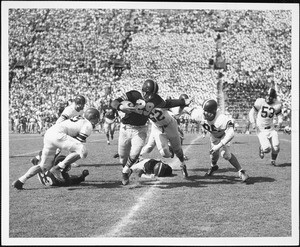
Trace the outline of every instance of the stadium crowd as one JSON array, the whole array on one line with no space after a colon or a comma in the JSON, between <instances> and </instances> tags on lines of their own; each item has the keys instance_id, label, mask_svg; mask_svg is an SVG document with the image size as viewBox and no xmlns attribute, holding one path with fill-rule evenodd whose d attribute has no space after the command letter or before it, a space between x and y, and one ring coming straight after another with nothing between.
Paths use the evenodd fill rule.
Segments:
<instances>
[{"instance_id":1,"label":"stadium crowd","mask_svg":"<svg viewBox=\"0 0 300 247\"><path fill-rule=\"evenodd\" d=\"M192 106L200 106L206 98L224 99L223 108L230 114L238 112L239 116L233 116L240 119L251 107L256 98L263 94L270 85L275 85L280 98L287 107L291 108L291 12L286 10L168 10L114 9L9 9L9 112L11 131L28 133L39 132L57 120L59 109L71 102L73 96L79 93L87 98L87 107L95 107L101 111L103 105L118 94L133 89L140 90L142 81L147 78L157 80L161 96L178 98L183 91L193 99Z\"/></svg>"}]
</instances>

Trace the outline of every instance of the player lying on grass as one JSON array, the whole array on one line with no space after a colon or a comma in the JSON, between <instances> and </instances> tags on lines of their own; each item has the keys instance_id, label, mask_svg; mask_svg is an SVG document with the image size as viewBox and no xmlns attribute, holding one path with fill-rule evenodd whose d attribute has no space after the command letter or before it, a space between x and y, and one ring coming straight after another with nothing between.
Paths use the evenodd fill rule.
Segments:
<instances>
[{"instance_id":1,"label":"player lying on grass","mask_svg":"<svg viewBox=\"0 0 300 247\"><path fill-rule=\"evenodd\" d=\"M68 165L65 169L61 170L61 177L64 179L57 179L53 173L52 172L55 168L56 167L52 167L49 171L44 172L46 173L40 172L37 175L37 176L40 182L45 186L60 186L58 187L77 185L84 181L85 181L85 177L89 175L89 171L84 169L80 175L69 175L68 171L69 172L71 168L71 165ZM57 156L53 162L54 162L54 166L62 161L67 157L64 155L61 155ZM38 164L37 160L33 160L33 165L38 165Z\"/></svg>"},{"instance_id":2,"label":"player lying on grass","mask_svg":"<svg viewBox=\"0 0 300 247\"><path fill-rule=\"evenodd\" d=\"M100 114L98 110L94 108L89 108L84 112L84 117L78 116L75 117L54 125L47 130L44 136L44 145L40 162L36 165L29 168L27 172L12 184L15 189L22 190L25 182L32 177L41 172L45 173L53 167L53 161L57 149L68 151L69 153L64 160L54 167L51 172L58 180L63 180L61 172L63 170L69 165L82 158L86 158L88 153L85 145L86 139L92 132L99 120Z\"/></svg>"},{"instance_id":3,"label":"player lying on grass","mask_svg":"<svg viewBox=\"0 0 300 247\"><path fill-rule=\"evenodd\" d=\"M167 164L157 159L152 159L146 158L148 159L139 159L139 161L130 167L130 174L134 172L137 173L139 177L144 178L166 177L172 175L172 168Z\"/></svg>"}]
</instances>

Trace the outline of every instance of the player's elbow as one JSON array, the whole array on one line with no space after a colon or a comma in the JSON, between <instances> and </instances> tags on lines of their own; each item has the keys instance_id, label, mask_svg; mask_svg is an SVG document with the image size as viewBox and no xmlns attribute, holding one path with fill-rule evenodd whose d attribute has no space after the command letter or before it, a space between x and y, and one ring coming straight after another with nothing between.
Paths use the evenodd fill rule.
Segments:
<instances>
[{"instance_id":1,"label":"player's elbow","mask_svg":"<svg viewBox=\"0 0 300 247\"><path fill-rule=\"evenodd\" d=\"M111 107L115 108L113 109L118 109L118 107L120 103L118 100L113 100L111 103Z\"/></svg>"}]
</instances>

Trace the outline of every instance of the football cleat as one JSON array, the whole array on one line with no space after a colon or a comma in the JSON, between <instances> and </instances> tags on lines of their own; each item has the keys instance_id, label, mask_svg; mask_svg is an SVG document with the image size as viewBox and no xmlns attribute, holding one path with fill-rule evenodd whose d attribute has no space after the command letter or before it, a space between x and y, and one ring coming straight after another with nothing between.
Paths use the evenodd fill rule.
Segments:
<instances>
[{"instance_id":1,"label":"football cleat","mask_svg":"<svg viewBox=\"0 0 300 247\"><path fill-rule=\"evenodd\" d=\"M262 160L264 157L264 153L261 148L261 146L259 146L259 156Z\"/></svg>"},{"instance_id":2,"label":"football cleat","mask_svg":"<svg viewBox=\"0 0 300 247\"><path fill-rule=\"evenodd\" d=\"M276 162L273 160L272 159L271 164L272 166L276 166Z\"/></svg>"},{"instance_id":3,"label":"football cleat","mask_svg":"<svg viewBox=\"0 0 300 247\"><path fill-rule=\"evenodd\" d=\"M119 156L119 154L117 153L112 157L114 158L118 158Z\"/></svg>"},{"instance_id":4,"label":"football cleat","mask_svg":"<svg viewBox=\"0 0 300 247\"><path fill-rule=\"evenodd\" d=\"M188 177L187 168L184 162L183 161L181 165L180 165L183 177L187 178Z\"/></svg>"},{"instance_id":5,"label":"football cleat","mask_svg":"<svg viewBox=\"0 0 300 247\"><path fill-rule=\"evenodd\" d=\"M38 165L39 160L35 157L31 159L31 162L33 165L34 166Z\"/></svg>"},{"instance_id":6,"label":"football cleat","mask_svg":"<svg viewBox=\"0 0 300 247\"><path fill-rule=\"evenodd\" d=\"M189 159L185 154L184 156L184 160L188 160Z\"/></svg>"},{"instance_id":7,"label":"football cleat","mask_svg":"<svg viewBox=\"0 0 300 247\"><path fill-rule=\"evenodd\" d=\"M214 165L213 167L212 165L205 175L206 176L212 176L213 173L218 170L219 166L218 168L218 165Z\"/></svg>"},{"instance_id":8,"label":"football cleat","mask_svg":"<svg viewBox=\"0 0 300 247\"><path fill-rule=\"evenodd\" d=\"M110 141L107 141L107 145L110 145Z\"/></svg>"},{"instance_id":9,"label":"football cleat","mask_svg":"<svg viewBox=\"0 0 300 247\"><path fill-rule=\"evenodd\" d=\"M19 180L17 180L12 183L13 188L14 188L18 190L23 190L24 188L23 187L23 183Z\"/></svg>"},{"instance_id":10,"label":"football cleat","mask_svg":"<svg viewBox=\"0 0 300 247\"><path fill-rule=\"evenodd\" d=\"M87 170L83 170L82 173L82 175L84 178L89 175L89 171Z\"/></svg>"},{"instance_id":11,"label":"football cleat","mask_svg":"<svg viewBox=\"0 0 300 247\"><path fill-rule=\"evenodd\" d=\"M239 176L242 180L242 182L246 182L249 178L249 177L245 172L244 170L240 170L239 172Z\"/></svg>"},{"instance_id":12,"label":"football cleat","mask_svg":"<svg viewBox=\"0 0 300 247\"><path fill-rule=\"evenodd\" d=\"M129 178L131 174L132 170L130 170L130 173L122 173L122 184L125 185L129 184Z\"/></svg>"}]
</instances>

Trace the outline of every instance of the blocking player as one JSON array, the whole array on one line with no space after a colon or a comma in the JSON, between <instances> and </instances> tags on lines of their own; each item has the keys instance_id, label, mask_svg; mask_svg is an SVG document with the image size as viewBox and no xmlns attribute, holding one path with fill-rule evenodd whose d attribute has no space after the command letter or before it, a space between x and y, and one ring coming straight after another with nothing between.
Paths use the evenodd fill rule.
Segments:
<instances>
[{"instance_id":1,"label":"blocking player","mask_svg":"<svg viewBox=\"0 0 300 247\"><path fill-rule=\"evenodd\" d=\"M276 166L276 161L278 154L280 150L280 144L277 131L274 125L274 119L277 115L278 119L278 124L279 130L281 126L283 121L282 112L282 104L277 98L277 94L275 89L270 88L267 93L266 98L258 98L255 102L249 113L249 119L253 129L255 129L260 143L259 150L259 156L262 160L264 158L265 154L271 152L271 165Z\"/></svg>"},{"instance_id":2,"label":"blocking player","mask_svg":"<svg viewBox=\"0 0 300 247\"><path fill-rule=\"evenodd\" d=\"M170 157L173 155L170 151L168 143L169 143L173 151L180 161L182 165L180 165L183 176L187 179L188 174L184 158L180 137L178 130L178 125L175 119L167 109L178 106L187 106L190 104L190 100L185 98L177 99L167 99L165 102L158 94L158 85L154 80L148 79L143 83L142 90L143 96L143 100L139 100L136 104L137 112L142 115L148 116L152 124L151 133L152 138L154 138L156 146L163 157ZM151 150L151 145L149 145L149 151L145 148L144 152L150 152L153 148Z\"/></svg>"},{"instance_id":3,"label":"blocking player","mask_svg":"<svg viewBox=\"0 0 300 247\"><path fill-rule=\"evenodd\" d=\"M62 111L55 124L59 123L76 116L82 116L83 114L83 110L86 103L86 101L85 97L81 95L77 95L75 98L73 103L68 106ZM41 158L40 154L31 159L31 163L35 163L37 159L38 162ZM59 155L61 150L57 148L56 152L56 156Z\"/></svg>"},{"instance_id":4,"label":"blocking player","mask_svg":"<svg viewBox=\"0 0 300 247\"><path fill-rule=\"evenodd\" d=\"M203 115L204 117L203 126L210 134L211 150L210 148L211 167L205 175L208 176L212 176L214 172L218 170L217 162L220 155L232 165L238 172L240 178L245 182L249 179L249 177L242 168L239 162L234 154L230 150L230 142L234 137L234 127L233 120L229 117L222 113L218 110L218 106L216 101L212 99L208 99L203 102Z\"/></svg>"},{"instance_id":5,"label":"blocking player","mask_svg":"<svg viewBox=\"0 0 300 247\"><path fill-rule=\"evenodd\" d=\"M44 136L44 144L40 161L37 165L33 166L22 176L18 180L14 181L12 185L15 189L22 190L26 181L35 175L41 172L45 173L46 171L51 169L57 148L68 151L69 153L64 160L54 167L52 174L59 180L63 180L60 171L78 160L82 158L86 158L88 153L85 144L87 136L90 136L95 126L99 121L100 114L98 110L94 108L88 108L85 112L83 117L77 116L54 125L47 130Z\"/></svg>"},{"instance_id":6,"label":"blocking player","mask_svg":"<svg viewBox=\"0 0 300 247\"><path fill-rule=\"evenodd\" d=\"M116 129L116 123L118 115L118 111L114 108L111 105L111 99L108 104L103 107L104 129L104 131L106 135L107 140L107 144L110 145L110 137L112 141L114 137L115 127Z\"/></svg>"}]
</instances>

